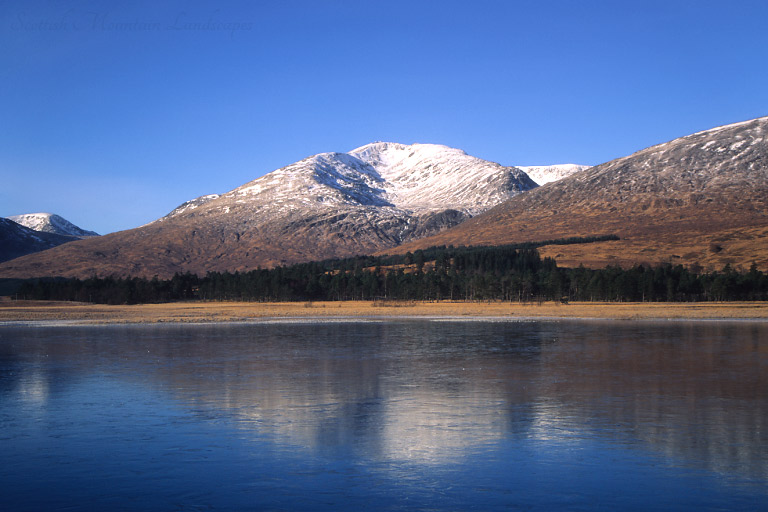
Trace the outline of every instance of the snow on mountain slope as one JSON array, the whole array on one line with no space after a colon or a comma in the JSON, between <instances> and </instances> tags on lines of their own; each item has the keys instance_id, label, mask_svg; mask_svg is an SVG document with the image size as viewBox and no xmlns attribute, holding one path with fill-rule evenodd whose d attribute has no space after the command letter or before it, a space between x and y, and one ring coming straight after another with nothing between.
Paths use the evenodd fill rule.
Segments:
<instances>
[{"instance_id":1,"label":"snow on mountain slope","mask_svg":"<svg viewBox=\"0 0 768 512\"><path fill-rule=\"evenodd\" d=\"M571 175L589 168L590 166L574 164L558 164L560 165L536 166L519 166L517 167L527 173L532 180L536 182L539 186L565 178Z\"/></svg>"},{"instance_id":2,"label":"snow on mountain slope","mask_svg":"<svg viewBox=\"0 0 768 512\"><path fill-rule=\"evenodd\" d=\"M358 148L348 153L324 153L312 156L272 172L220 196L206 196L184 203L163 219L179 216L224 213L248 210L250 216L257 214L263 220L298 212L363 207L402 217L452 210L471 216L486 210L519 193L537 187L536 183L520 170L470 156L461 150L434 144L402 144L379 142Z\"/></svg>"},{"instance_id":3,"label":"snow on mountain slope","mask_svg":"<svg viewBox=\"0 0 768 512\"><path fill-rule=\"evenodd\" d=\"M100 236L96 232L84 230L58 215L49 213L33 213L11 216L8 218L21 225L36 231L68 236L72 236L82 238L96 236Z\"/></svg>"},{"instance_id":4,"label":"snow on mountain slope","mask_svg":"<svg viewBox=\"0 0 768 512\"><path fill-rule=\"evenodd\" d=\"M0 268L0 275L64 275L68 276L119 275L170 276L177 272L241 271L264 267L372 253L440 232L537 185L523 171L472 157L462 151L439 145L374 143L347 153L321 153L276 170L221 195L214 194L187 201L162 218L141 227L79 242L44 255L31 255Z\"/></svg>"},{"instance_id":5,"label":"snow on mountain slope","mask_svg":"<svg viewBox=\"0 0 768 512\"><path fill-rule=\"evenodd\" d=\"M392 203L402 208L414 211L452 208L472 214L477 214L519 193L537 186L525 174L515 167L508 167L467 155L464 151L442 145L422 144L405 145L385 142L378 142L360 147L348 153L371 165L385 181L385 187Z\"/></svg>"},{"instance_id":6,"label":"snow on mountain slope","mask_svg":"<svg viewBox=\"0 0 768 512\"><path fill-rule=\"evenodd\" d=\"M4 218L0 217L0 262L10 260L22 256L46 250L71 241L77 240L77 238L71 236L34 230L26 226L20 224L8 218Z\"/></svg>"},{"instance_id":7,"label":"snow on mountain slope","mask_svg":"<svg viewBox=\"0 0 768 512\"><path fill-rule=\"evenodd\" d=\"M393 206L387 199L387 192L384 187L384 179L368 164L348 154L340 153L321 153L277 170L244 185L222 196L241 204L267 198L271 206L301 205L305 207L339 205Z\"/></svg>"},{"instance_id":8,"label":"snow on mountain slope","mask_svg":"<svg viewBox=\"0 0 768 512\"><path fill-rule=\"evenodd\" d=\"M209 194L185 202L180 205L170 212L166 217L172 217L197 208L212 200L219 198L221 196L218 194Z\"/></svg>"}]
</instances>

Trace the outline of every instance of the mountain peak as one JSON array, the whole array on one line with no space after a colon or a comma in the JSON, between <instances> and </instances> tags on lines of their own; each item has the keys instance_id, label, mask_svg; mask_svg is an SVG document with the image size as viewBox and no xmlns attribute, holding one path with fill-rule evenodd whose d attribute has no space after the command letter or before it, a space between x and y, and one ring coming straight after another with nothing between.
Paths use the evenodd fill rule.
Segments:
<instances>
[{"instance_id":1,"label":"mountain peak","mask_svg":"<svg viewBox=\"0 0 768 512\"><path fill-rule=\"evenodd\" d=\"M423 143L416 143L409 145L391 142L374 142L352 150L348 154L357 158L376 167L391 167L407 159L412 162L438 158L445 155L460 155L467 156L463 150L443 145Z\"/></svg>"},{"instance_id":2,"label":"mountain peak","mask_svg":"<svg viewBox=\"0 0 768 512\"><path fill-rule=\"evenodd\" d=\"M517 167L527 173L539 186L562 179L582 171L590 167L586 165L570 164L558 164L556 165L534 166L519 166Z\"/></svg>"},{"instance_id":3,"label":"mountain peak","mask_svg":"<svg viewBox=\"0 0 768 512\"><path fill-rule=\"evenodd\" d=\"M371 166L385 181L385 187L392 203L399 207L414 211L424 211L451 208L473 215L496 205L514 195L537 186L525 173L514 167L508 167L468 155L462 150L443 145L414 143L410 145L388 142L377 142L352 150L349 154Z\"/></svg>"},{"instance_id":4,"label":"mountain peak","mask_svg":"<svg viewBox=\"0 0 768 512\"><path fill-rule=\"evenodd\" d=\"M408 148L408 145L394 142L377 141L355 148L347 153L358 156L360 158L364 159L364 155L384 152L390 150L404 150Z\"/></svg>"},{"instance_id":5,"label":"mountain peak","mask_svg":"<svg viewBox=\"0 0 768 512\"><path fill-rule=\"evenodd\" d=\"M202 273L212 270L242 270L305 261L369 253L440 232L537 185L521 170L467 155L463 150L432 144L406 144L375 142L346 153L333 152L316 154L271 172L219 196L209 195L186 202L161 219L136 229L78 243L75 247L18 261L3 268L18 275L28 263L30 273L40 271L33 261L46 260L45 273L51 275L90 275L96 271L100 274L165 275L187 271Z\"/></svg>"},{"instance_id":6,"label":"mountain peak","mask_svg":"<svg viewBox=\"0 0 768 512\"><path fill-rule=\"evenodd\" d=\"M21 225L29 228L35 231L82 238L100 236L96 232L84 230L65 219L59 215L45 212L41 212L10 216L8 218Z\"/></svg>"},{"instance_id":7,"label":"mountain peak","mask_svg":"<svg viewBox=\"0 0 768 512\"><path fill-rule=\"evenodd\" d=\"M78 239L78 237L32 229L10 218L0 218L0 262L11 260L18 257L46 250ZM33 216L38 215L52 216L52 214L28 214Z\"/></svg>"},{"instance_id":8,"label":"mountain peak","mask_svg":"<svg viewBox=\"0 0 768 512\"><path fill-rule=\"evenodd\" d=\"M330 207L390 207L399 210L402 215L453 210L469 215L474 215L536 185L525 173L514 167L508 167L467 155L464 151L437 144L404 144L389 142L373 142L346 153L332 152L316 154L271 172L218 197L193 199L177 208L165 218L181 215L196 216L206 211L228 212L249 210L249 217L257 215L263 218L283 216L292 212L325 210Z\"/></svg>"}]
</instances>

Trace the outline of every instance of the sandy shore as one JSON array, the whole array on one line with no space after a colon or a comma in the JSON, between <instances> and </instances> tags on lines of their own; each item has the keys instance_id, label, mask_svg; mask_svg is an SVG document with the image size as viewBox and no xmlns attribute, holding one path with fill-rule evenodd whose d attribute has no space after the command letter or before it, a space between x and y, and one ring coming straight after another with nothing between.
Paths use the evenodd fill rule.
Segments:
<instances>
[{"instance_id":1,"label":"sandy shore","mask_svg":"<svg viewBox=\"0 0 768 512\"><path fill-rule=\"evenodd\" d=\"M616 319L768 319L768 302L710 303L572 303L567 305L551 303L538 304L461 302L401 302L383 303L361 302L261 303L214 302L210 303L181 303L121 306L114 306L59 302L8 301L0 303L0 322L73 322L87 324L120 323L197 322L220 322L245 321L270 318L391 317L491 317L524 318L593 318Z\"/></svg>"}]
</instances>

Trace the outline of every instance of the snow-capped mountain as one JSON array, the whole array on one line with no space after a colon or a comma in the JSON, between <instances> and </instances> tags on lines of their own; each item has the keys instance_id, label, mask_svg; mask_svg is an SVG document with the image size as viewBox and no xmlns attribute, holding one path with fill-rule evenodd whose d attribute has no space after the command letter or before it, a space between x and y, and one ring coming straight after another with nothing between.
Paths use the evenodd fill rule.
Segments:
<instances>
[{"instance_id":1,"label":"snow-capped mountain","mask_svg":"<svg viewBox=\"0 0 768 512\"><path fill-rule=\"evenodd\" d=\"M471 217L521 192L536 187L536 183L517 168L505 166L470 156L460 150L441 145L427 144L404 145L395 143L378 142L363 146L347 153L321 153L277 170L222 195L208 195L183 203L162 219L213 211L228 213L245 205L259 215L284 215L300 210L326 210L330 208L365 206L378 208L400 216L438 212L450 209Z\"/></svg>"},{"instance_id":2,"label":"snow-capped mountain","mask_svg":"<svg viewBox=\"0 0 768 512\"><path fill-rule=\"evenodd\" d=\"M36 231L81 238L99 236L96 232L84 230L58 215L49 213L33 213L7 217L19 224Z\"/></svg>"},{"instance_id":3,"label":"snow-capped mountain","mask_svg":"<svg viewBox=\"0 0 768 512\"><path fill-rule=\"evenodd\" d=\"M274 171L224 194L210 194L184 203L162 218L136 229L83 241L77 248L58 252L55 258L45 257L46 262L35 267L35 272L44 267L47 275L92 275L95 268L99 274L167 275L187 271L202 273L212 270L243 270L296 262L371 253L439 232L537 186L522 170L473 157L458 149L432 144L402 144L378 142L343 153L321 153ZM16 275L28 271L21 262L15 262Z\"/></svg>"},{"instance_id":4,"label":"snow-capped mountain","mask_svg":"<svg viewBox=\"0 0 768 512\"><path fill-rule=\"evenodd\" d=\"M398 207L414 211L431 211L450 208L475 214L485 210L521 192L537 186L515 167L507 167L467 155L464 151L440 145L428 144L407 145L379 142L357 148L348 154L370 165L384 179L384 187L391 202Z\"/></svg>"},{"instance_id":5,"label":"snow-capped mountain","mask_svg":"<svg viewBox=\"0 0 768 512\"><path fill-rule=\"evenodd\" d=\"M575 264L595 265L671 262L721 268L723 263L768 265L768 117L688 135L573 174L541 188L521 170L478 159L449 147L424 144L373 143L345 153L321 153L264 175L229 192L188 201L161 219L136 229L88 239L0 264L1 277L117 275L169 276L176 272L233 271L374 252L415 250L433 245L491 245L571 237L616 234L621 241L557 247L546 255Z\"/></svg>"},{"instance_id":6,"label":"snow-capped mountain","mask_svg":"<svg viewBox=\"0 0 768 512\"><path fill-rule=\"evenodd\" d=\"M10 219L0 217L0 261L5 261L22 256L46 250L78 239L75 237L46 232L36 231L20 224Z\"/></svg>"},{"instance_id":7,"label":"snow-capped mountain","mask_svg":"<svg viewBox=\"0 0 768 512\"><path fill-rule=\"evenodd\" d=\"M562 179L589 168L590 166L574 164L561 164L557 165L537 166L519 166L517 167L527 173L532 180L536 182L539 186Z\"/></svg>"}]
</instances>

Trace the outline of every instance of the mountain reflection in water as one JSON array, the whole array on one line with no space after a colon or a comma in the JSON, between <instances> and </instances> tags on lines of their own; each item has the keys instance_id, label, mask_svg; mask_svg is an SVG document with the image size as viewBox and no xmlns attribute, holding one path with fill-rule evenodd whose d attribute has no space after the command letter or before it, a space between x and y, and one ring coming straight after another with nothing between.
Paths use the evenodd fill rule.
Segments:
<instances>
[{"instance_id":1,"label":"mountain reflection in water","mask_svg":"<svg viewBox=\"0 0 768 512\"><path fill-rule=\"evenodd\" d=\"M280 453L324 458L343 454L350 459L390 468L405 464L427 467L458 465L475 456L495 460L509 443L529 450L533 457L545 457L551 446L557 446L557 459L596 442L647 453L670 464L768 484L768 371L768 325L743 322L619 322L595 321L523 322L403 321L392 322L288 323L231 325L32 328L0 327L0 404L13 406L2 417L4 425L24 430L23 421L39 424L49 418L48 404L93 381L108 386L151 390L190 415L231 425L245 446L262 447L266 441Z\"/></svg>"}]
</instances>

